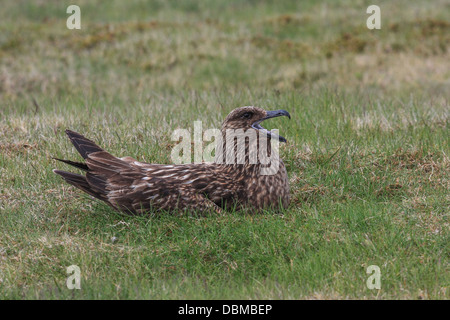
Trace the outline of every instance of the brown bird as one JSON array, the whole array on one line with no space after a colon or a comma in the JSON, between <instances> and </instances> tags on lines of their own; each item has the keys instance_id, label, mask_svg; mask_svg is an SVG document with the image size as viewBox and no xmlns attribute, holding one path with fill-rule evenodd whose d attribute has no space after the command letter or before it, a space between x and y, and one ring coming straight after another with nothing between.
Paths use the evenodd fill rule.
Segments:
<instances>
[{"instance_id":1,"label":"brown bird","mask_svg":"<svg viewBox=\"0 0 450 320\"><path fill-rule=\"evenodd\" d=\"M268 111L261 108L249 106L235 109L226 118L222 125L221 132L222 136L217 139L215 161L211 163L169 165L144 163L129 157L118 158L105 151L92 141L73 131L66 130L66 133L76 149L83 157L84 162L56 159L85 171L85 175L57 170L52 170L67 182L96 198L100 199L117 210L129 213L150 213L162 210L173 211L220 212L234 208L239 209L247 207L255 210L287 208L289 201L289 187L286 169L277 152L271 147L271 140L286 142L284 138L262 127L261 122L270 118L282 116L291 117L286 110Z\"/></svg>"}]
</instances>

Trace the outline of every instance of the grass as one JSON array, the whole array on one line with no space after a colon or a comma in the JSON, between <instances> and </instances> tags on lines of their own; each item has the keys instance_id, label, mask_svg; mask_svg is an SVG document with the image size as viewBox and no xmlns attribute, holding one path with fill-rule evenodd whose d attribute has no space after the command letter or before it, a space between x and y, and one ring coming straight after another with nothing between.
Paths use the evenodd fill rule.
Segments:
<instances>
[{"instance_id":1,"label":"grass","mask_svg":"<svg viewBox=\"0 0 450 320\"><path fill-rule=\"evenodd\" d=\"M366 3L350 1L213 1L200 5L195 1L107 1L80 1L82 30L69 30L65 28L67 1L17 1L3 4L0 19L0 299L423 299L449 299L449 270L449 69L449 4L445 1L381 1L382 30L366 29ZM64 132L68 128L81 132L117 156L129 155L148 162L170 163L171 134L175 128L192 128L194 120L202 120L204 129L217 127L231 109L245 105L257 105L272 109L287 109L293 120L275 119L269 125L289 140L280 150L290 176L292 203L283 215L268 212L260 215L234 212L221 216L182 216L132 217L120 215L64 183L50 170L60 166L51 157L78 159ZM75 264L81 268L81 290L66 289L66 267ZM381 290L368 290L366 268L377 264L381 271Z\"/></svg>"}]
</instances>

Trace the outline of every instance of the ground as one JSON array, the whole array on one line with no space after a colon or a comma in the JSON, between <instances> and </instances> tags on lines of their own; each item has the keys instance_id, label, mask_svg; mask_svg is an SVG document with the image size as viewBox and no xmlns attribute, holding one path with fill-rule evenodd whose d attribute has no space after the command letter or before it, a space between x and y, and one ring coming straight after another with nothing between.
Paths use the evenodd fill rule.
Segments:
<instances>
[{"instance_id":1,"label":"ground","mask_svg":"<svg viewBox=\"0 0 450 320\"><path fill-rule=\"evenodd\" d=\"M68 1L15 1L2 4L0 21L0 299L56 299L117 298L184 299L449 299L449 153L450 5L448 1L379 1L382 23L380 31L366 28L367 3L360 1L192 1L76 1L81 10L81 30L68 30L66 25ZM283 214L231 212L220 216L168 215L131 217L117 213L70 186L52 172L53 168L68 169L51 157L80 159L63 132L67 127L86 135L117 156L132 156L148 162L171 163L172 133L177 128L193 129L194 121L202 120L204 129L217 128L231 109L246 105L289 110L293 120L276 119L266 123L269 128L278 128L288 142L279 149L290 178L292 202ZM68 290L66 267L77 264L81 271L81 290ZM369 289L366 284L369 265L380 266L381 289Z\"/></svg>"}]
</instances>

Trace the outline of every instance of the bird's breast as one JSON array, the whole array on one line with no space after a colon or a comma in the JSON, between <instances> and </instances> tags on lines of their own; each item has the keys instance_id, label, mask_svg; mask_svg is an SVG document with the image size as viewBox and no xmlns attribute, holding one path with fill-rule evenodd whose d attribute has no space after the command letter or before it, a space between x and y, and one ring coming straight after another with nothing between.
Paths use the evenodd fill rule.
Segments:
<instances>
[{"instance_id":1,"label":"bird's breast","mask_svg":"<svg viewBox=\"0 0 450 320\"><path fill-rule=\"evenodd\" d=\"M286 208L289 204L289 183L286 170L284 164L281 163L279 170L274 174L262 174L256 170L253 175L249 176L246 182L247 194L247 198L250 205L258 209L269 208L279 208L281 207Z\"/></svg>"}]
</instances>

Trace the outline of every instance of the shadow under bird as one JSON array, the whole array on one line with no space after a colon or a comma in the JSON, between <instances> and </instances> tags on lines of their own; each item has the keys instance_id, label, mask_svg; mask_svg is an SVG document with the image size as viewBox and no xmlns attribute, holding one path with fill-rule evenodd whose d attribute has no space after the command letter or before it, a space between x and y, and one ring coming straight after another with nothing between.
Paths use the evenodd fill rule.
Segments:
<instances>
[{"instance_id":1,"label":"shadow under bird","mask_svg":"<svg viewBox=\"0 0 450 320\"><path fill-rule=\"evenodd\" d=\"M287 208L289 201L289 184L286 169L282 160L271 146L271 140L286 142L285 138L260 126L263 121L274 117L286 116L290 118L290 114L286 110L267 111L258 107L249 106L235 109L224 120L221 130L222 138L217 140L217 146L226 151L222 158L231 151L238 157L239 152L243 152L243 161L217 161L217 157L221 152L216 151L216 162L209 163L169 165L144 163L129 157L118 158L104 150L92 141L73 131L66 130L69 139L83 158L84 162L56 159L84 171L84 175L60 170L52 171L61 176L64 180L92 196L105 202L116 210L132 214L151 213L162 210L169 211L183 211L220 213L224 210L247 208L255 210ZM254 152L259 154L264 143L267 154L271 156L272 163L263 162L257 156L255 161L250 161ZM247 135L242 145L238 143L238 136L226 139L228 134L240 129ZM261 171L275 165L275 170L268 174L262 174ZM256 133L257 143L253 145L249 133Z\"/></svg>"}]
</instances>

